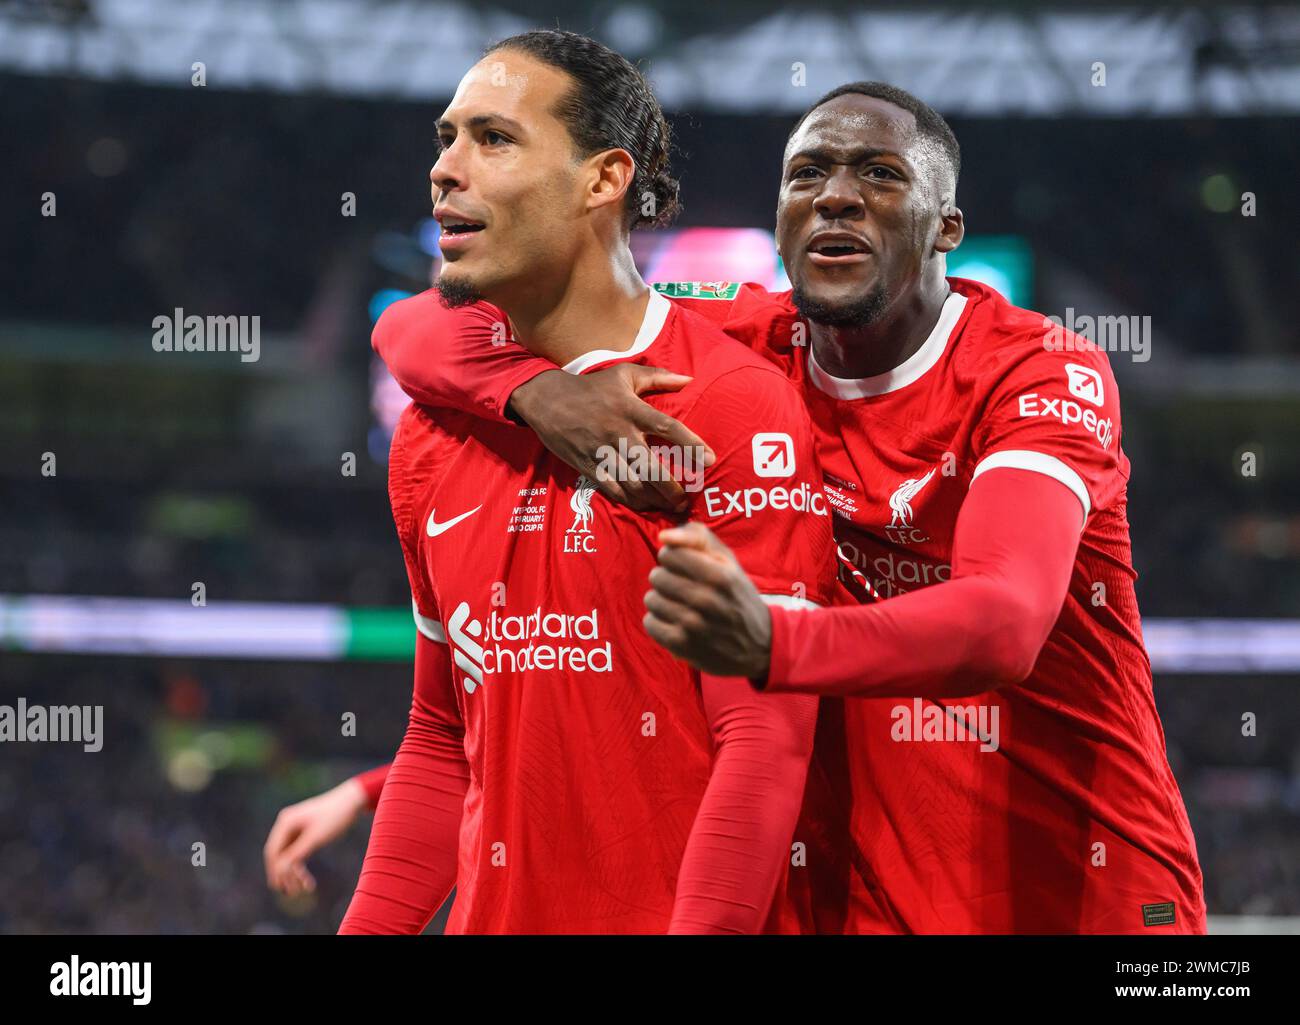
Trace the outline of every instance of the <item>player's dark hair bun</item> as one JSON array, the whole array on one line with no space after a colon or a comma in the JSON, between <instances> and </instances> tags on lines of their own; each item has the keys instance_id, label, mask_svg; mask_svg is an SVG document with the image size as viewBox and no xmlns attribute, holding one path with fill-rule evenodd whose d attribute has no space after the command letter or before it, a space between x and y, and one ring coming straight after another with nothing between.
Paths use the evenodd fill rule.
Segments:
<instances>
[{"instance_id":1,"label":"player's dark hair bun","mask_svg":"<svg viewBox=\"0 0 1300 1025\"><path fill-rule=\"evenodd\" d=\"M572 93L559 103L556 113L566 125L580 153L585 156L609 149L622 149L631 154L637 170L626 194L625 207L628 227L660 227L669 224L680 210L679 184L670 172L671 129L644 75L623 56L594 40L574 33L551 30L536 30L513 36L491 46L487 52L514 48L567 73L576 83Z\"/></svg>"},{"instance_id":2,"label":"player's dark hair bun","mask_svg":"<svg viewBox=\"0 0 1300 1025\"><path fill-rule=\"evenodd\" d=\"M648 180L642 183L642 175L638 169L637 182L644 185L637 192L638 200L635 210L636 217L631 227L664 227L671 223L680 212L681 208L679 183L666 168L661 168L645 176ZM653 199L653 204L647 204L647 199Z\"/></svg>"}]
</instances>

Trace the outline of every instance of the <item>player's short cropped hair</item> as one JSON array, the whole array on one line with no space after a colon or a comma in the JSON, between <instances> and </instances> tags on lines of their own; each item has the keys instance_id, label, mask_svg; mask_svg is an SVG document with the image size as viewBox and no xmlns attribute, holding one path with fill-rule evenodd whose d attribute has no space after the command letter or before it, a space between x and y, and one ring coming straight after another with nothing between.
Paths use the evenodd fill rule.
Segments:
<instances>
[{"instance_id":1,"label":"player's short cropped hair","mask_svg":"<svg viewBox=\"0 0 1300 1025\"><path fill-rule=\"evenodd\" d=\"M951 170L954 188L959 177L961 161L960 147L954 133L944 118L926 103L907 91L883 82L859 81L844 84L823 95L801 116L790 132L790 138L815 110L829 101L846 94L858 94L883 100L911 113L914 117L918 136L928 139L939 146Z\"/></svg>"},{"instance_id":2,"label":"player's short cropped hair","mask_svg":"<svg viewBox=\"0 0 1300 1025\"><path fill-rule=\"evenodd\" d=\"M680 211L679 184L670 172L671 129L645 76L619 53L594 40L576 33L552 30L536 30L509 37L488 47L484 56L503 49L517 50L570 75L575 87L559 103L555 112L565 125L582 158L607 149L625 149L635 161L635 175L625 197L628 228L666 226ZM651 213L642 212L652 196Z\"/></svg>"}]
</instances>

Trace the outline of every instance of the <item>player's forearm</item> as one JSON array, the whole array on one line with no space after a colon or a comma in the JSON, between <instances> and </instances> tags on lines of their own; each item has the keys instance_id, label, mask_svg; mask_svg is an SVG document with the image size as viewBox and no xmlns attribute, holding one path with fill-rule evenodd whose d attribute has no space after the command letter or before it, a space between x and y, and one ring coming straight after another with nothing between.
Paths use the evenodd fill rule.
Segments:
<instances>
[{"instance_id":1,"label":"player's forearm","mask_svg":"<svg viewBox=\"0 0 1300 1025\"><path fill-rule=\"evenodd\" d=\"M1023 680L1031 671L1064 603L1077 548L1081 510L1077 499L1063 486L1046 476L1018 470L997 470L975 482L958 520L952 580L872 605L806 610L772 609L772 660L765 689L772 692L798 692L837 696L883 697L971 695Z\"/></svg>"},{"instance_id":2,"label":"player's forearm","mask_svg":"<svg viewBox=\"0 0 1300 1025\"><path fill-rule=\"evenodd\" d=\"M508 327L501 312L483 303L448 309L434 296L427 294L405 302L418 304L415 312L394 309L381 318L372 335L372 345L405 392L418 403L460 410L485 419L508 421L507 405L514 390L540 373L556 369L553 363L535 356L507 338Z\"/></svg>"},{"instance_id":3,"label":"player's forearm","mask_svg":"<svg viewBox=\"0 0 1300 1025\"><path fill-rule=\"evenodd\" d=\"M772 609L772 664L765 690L775 693L796 692L845 697L960 696L979 693L1026 678L1033 666L1051 621L1016 596L1006 595L994 581L969 577L896 598L878 605L804 611Z\"/></svg>"},{"instance_id":4,"label":"player's forearm","mask_svg":"<svg viewBox=\"0 0 1300 1025\"><path fill-rule=\"evenodd\" d=\"M801 806L816 720L817 700L792 696L731 699L731 694L750 689L744 681L704 677L704 693L722 691L724 698L711 709L715 735L719 738L710 780L694 822L680 869L670 933L754 934L763 928L782 872L788 863L790 844Z\"/></svg>"}]
</instances>

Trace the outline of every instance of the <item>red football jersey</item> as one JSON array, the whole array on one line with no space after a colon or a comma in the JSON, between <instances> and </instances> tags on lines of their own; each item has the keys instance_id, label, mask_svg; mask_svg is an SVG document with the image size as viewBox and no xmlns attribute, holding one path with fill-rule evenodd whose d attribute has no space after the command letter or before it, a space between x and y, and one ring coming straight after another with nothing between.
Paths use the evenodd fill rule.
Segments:
<instances>
[{"instance_id":1,"label":"red football jersey","mask_svg":"<svg viewBox=\"0 0 1300 1025\"><path fill-rule=\"evenodd\" d=\"M835 584L832 535L811 424L797 390L782 373L704 320L652 293L642 330L629 351L592 351L563 369L576 373L629 360L692 375L689 387L650 401L709 440L717 456L683 518L639 514L607 502L589 482L550 454L530 430L446 410L410 406L400 419L390 457L390 493L421 632L449 646L470 777L460 835L457 893L447 932L664 932L672 914L678 865L710 775L711 738L700 696L700 674L652 642L642 626L648 572L656 563L658 530L690 517L709 525L734 552L761 591L778 601L830 602Z\"/></svg>"},{"instance_id":2,"label":"red football jersey","mask_svg":"<svg viewBox=\"0 0 1300 1025\"><path fill-rule=\"evenodd\" d=\"M1126 515L1127 460L1121 449L1118 393L1106 356L979 283L950 278L952 292L932 333L914 355L889 373L863 380L840 380L819 369L789 295L727 283L655 286L780 364L800 384L816 426L844 584L860 602L884 599L949 579L956 516L973 478L996 467L1012 467L1052 476L1079 498L1082 532L1068 597L1032 672L1023 682L955 702L977 714L985 739L938 742L954 710L932 700L847 699L841 708L824 698L804 820L820 823L809 837L820 927L826 931L1013 932L1205 931L1202 878L1183 801L1168 763L1140 626ZM815 785L820 787L821 815L812 815ZM863 675L870 674L871 652L863 652Z\"/></svg>"}]
</instances>

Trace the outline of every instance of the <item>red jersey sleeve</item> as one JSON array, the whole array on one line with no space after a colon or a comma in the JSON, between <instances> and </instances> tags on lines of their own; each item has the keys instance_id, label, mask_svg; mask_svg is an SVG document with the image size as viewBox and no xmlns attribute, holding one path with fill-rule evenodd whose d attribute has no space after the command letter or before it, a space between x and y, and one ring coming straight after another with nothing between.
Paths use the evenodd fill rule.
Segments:
<instances>
[{"instance_id":1,"label":"red jersey sleeve","mask_svg":"<svg viewBox=\"0 0 1300 1025\"><path fill-rule=\"evenodd\" d=\"M1001 350L998 362L987 374L989 384L982 421L973 438L976 477L999 466L1023 469L1053 477L1072 491L1082 506L1085 521L1092 511L1105 509L1124 491L1128 466L1120 451L1120 412L1118 390L1104 351L1055 351L1046 347L1042 337L1017 342L1013 351Z\"/></svg>"},{"instance_id":2,"label":"red jersey sleeve","mask_svg":"<svg viewBox=\"0 0 1300 1025\"><path fill-rule=\"evenodd\" d=\"M811 423L801 398L794 386L774 367L747 365L725 372L706 387L680 420L710 443L718 459L703 475L691 497L690 517L708 526L733 552L759 591L773 602L831 604L835 585L835 562L829 508L825 498Z\"/></svg>"},{"instance_id":3,"label":"red jersey sleeve","mask_svg":"<svg viewBox=\"0 0 1300 1025\"><path fill-rule=\"evenodd\" d=\"M372 811L376 808L382 792L383 786L391 764L386 764L361 773L353 777L362 788L365 793L367 806Z\"/></svg>"},{"instance_id":4,"label":"red jersey sleeve","mask_svg":"<svg viewBox=\"0 0 1300 1025\"><path fill-rule=\"evenodd\" d=\"M813 743L818 704L816 697L801 695L766 695L755 692L746 679L701 675L701 693L714 744L714 761L707 790L696 815L679 872L670 933L755 933L763 927L779 883L789 863L790 845L800 810Z\"/></svg>"},{"instance_id":5,"label":"red jersey sleeve","mask_svg":"<svg viewBox=\"0 0 1300 1025\"><path fill-rule=\"evenodd\" d=\"M417 629L413 700L404 739L382 785L368 847L356 891L340 929L341 933L419 933L454 887L457 872L459 831L469 773L464 747L464 727L457 701L450 653L441 624L433 587L419 557L416 499L438 470L431 453L416 458L411 437L426 414L413 405L402 414L393 438L389 464L390 502L408 574Z\"/></svg>"},{"instance_id":6,"label":"red jersey sleeve","mask_svg":"<svg viewBox=\"0 0 1300 1025\"><path fill-rule=\"evenodd\" d=\"M957 519L952 579L876 603L824 609L772 609L772 656L766 689L844 697L967 696L1027 678L1061 611L1079 542L1077 500L1045 474L1016 469L990 475L974 483Z\"/></svg>"},{"instance_id":7,"label":"red jersey sleeve","mask_svg":"<svg viewBox=\"0 0 1300 1025\"><path fill-rule=\"evenodd\" d=\"M419 404L453 408L486 419L509 422L506 410L510 394L518 387L543 371L558 369L553 363L528 352L514 341L507 316L499 308L484 302L448 309L437 291L432 289L388 306L372 331L372 346L404 391Z\"/></svg>"},{"instance_id":8,"label":"red jersey sleeve","mask_svg":"<svg viewBox=\"0 0 1300 1025\"><path fill-rule=\"evenodd\" d=\"M432 289L393 304L384 311L372 332L372 346L407 395L422 405L448 407L490 420L508 422L508 401L514 390L543 371L557 369L553 363L528 352L514 340L508 319L501 310L486 301L455 308L445 307L437 290ZM768 320L781 317L782 307L770 302L750 310L753 301L770 299L769 293L758 284L686 282L651 286L676 303L700 313L747 346L765 354L773 337L788 337L789 330L774 330Z\"/></svg>"},{"instance_id":9,"label":"red jersey sleeve","mask_svg":"<svg viewBox=\"0 0 1300 1025\"><path fill-rule=\"evenodd\" d=\"M457 878L459 831L470 772L463 748L463 725L457 706L448 646L417 635L414 694L406 733L383 785L357 887L339 931L343 934L416 934L423 930L450 892Z\"/></svg>"}]
</instances>

